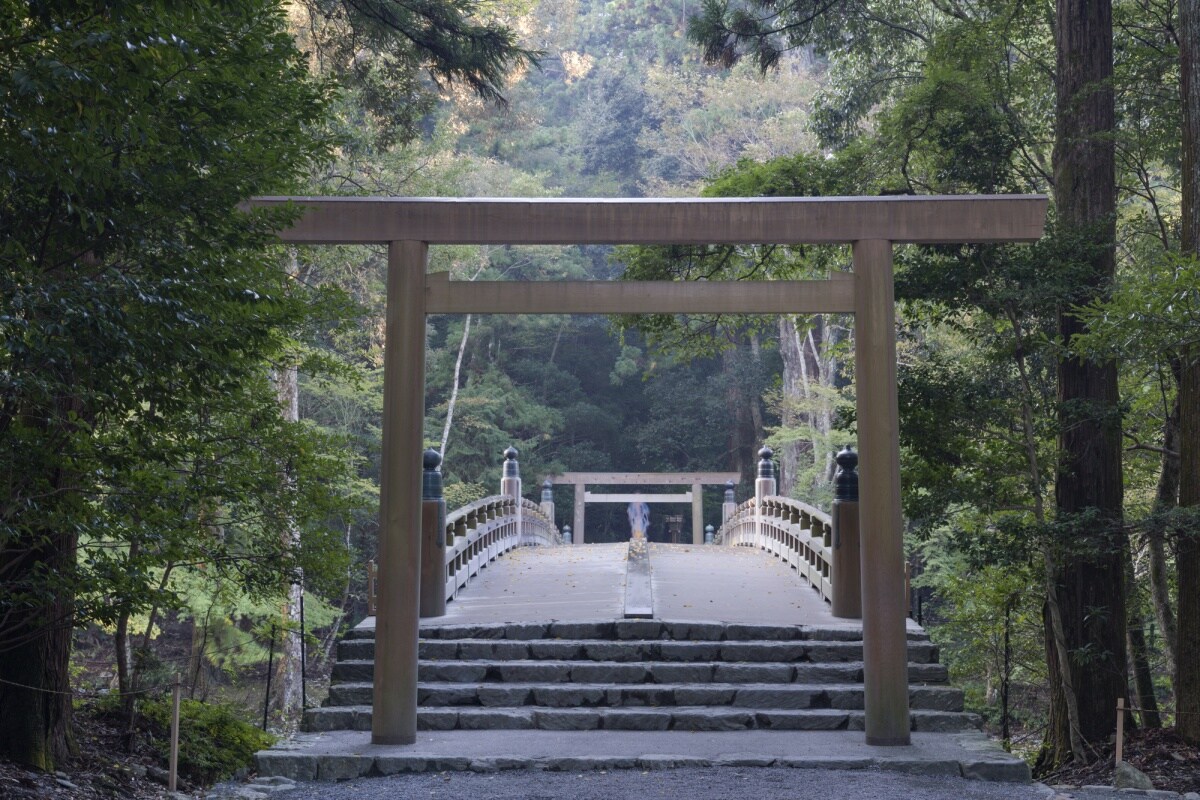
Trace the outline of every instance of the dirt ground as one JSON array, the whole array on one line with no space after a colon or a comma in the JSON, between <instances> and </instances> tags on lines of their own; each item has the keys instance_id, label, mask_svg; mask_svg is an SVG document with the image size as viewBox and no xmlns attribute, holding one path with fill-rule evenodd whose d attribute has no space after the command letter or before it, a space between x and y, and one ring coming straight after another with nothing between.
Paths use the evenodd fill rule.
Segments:
<instances>
[{"instance_id":1,"label":"dirt ground","mask_svg":"<svg viewBox=\"0 0 1200 800\"><path fill-rule=\"evenodd\" d=\"M74 716L79 756L69 763L60 765L54 775L26 769L0 758L0 796L6 800L42 800L53 797L57 800L109 800L113 798L136 800L161 800L169 796L166 785L167 774L149 747L142 745L130 753L125 751L123 735L113 720L85 705L76 708ZM186 792L197 788L181 782L179 788Z\"/></svg>"},{"instance_id":2,"label":"dirt ground","mask_svg":"<svg viewBox=\"0 0 1200 800\"><path fill-rule=\"evenodd\" d=\"M1124 760L1150 777L1156 789L1180 792L1200 791L1200 748L1191 747L1178 738L1172 729L1145 729L1126 734L1124 746ZM1041 779L1047 784L1094 785L1112 785L1114 766L1114 745L1100 751L1101 759L1084 766L1069 766Z\"/></svg>"}]
</instances>

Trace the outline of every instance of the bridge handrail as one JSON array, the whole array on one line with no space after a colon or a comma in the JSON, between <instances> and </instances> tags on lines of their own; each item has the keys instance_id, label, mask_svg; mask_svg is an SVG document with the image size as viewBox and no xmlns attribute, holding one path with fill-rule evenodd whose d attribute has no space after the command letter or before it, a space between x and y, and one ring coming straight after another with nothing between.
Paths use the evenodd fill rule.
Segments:
<instances>
[{"instance_id":1,"label":"bridge handrail","mask_svg":"<svg viewBox=\"0 0 1200 800\"><path fill-rule=\"evenodd\" d=\"M493 495L473 502L447 515L446 522L446 600L452 600L461 589L485 567L496 558L519 546L550 546L562 544L562 537L554 523L541 510L537 504L525 498L515 498L509 495Z\"/></svg>"},{"instance_id":2,"label":"bridge handrail","mask_svg":"<svg viewBox=\"0 0 1200 800\"><path fill-rule=\"evenodd\" d=\"M772 495L762 498L761 515L757 498L751 498L736 507L733 513L721 527L714 540L718 544L752 547L764 550L776 556L792 567L816 589L826 601L832 602L832 584L831 580L833 525L829 514L803 502L789 497Z\"/></svg>"},{"instance_id":3,"label":"bridge handrail","mask_svg":"<svg viewBox=\"0 0 1200 800\"><path fill-rule=\"evenodd\" d=\"M445 526L446 547L445 568L447 572L446 599L452 600L461 589L485 567L498 557L520 546L548 546L561 545L564 539L553 521L543 513L539 505L528 499L498 494L479 499L447 514ZM377 566L373 560L368 566L368 614L375 614Z\"/></svg>"}]
</instances>

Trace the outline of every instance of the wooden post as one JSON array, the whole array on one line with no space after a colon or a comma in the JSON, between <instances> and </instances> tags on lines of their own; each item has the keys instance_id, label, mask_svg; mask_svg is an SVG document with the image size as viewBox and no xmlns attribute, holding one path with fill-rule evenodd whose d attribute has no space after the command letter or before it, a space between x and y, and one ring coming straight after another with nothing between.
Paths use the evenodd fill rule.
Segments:
<instances>
[{"instance_id":1,"label":"wooden post","mask_svg":"<svg viewBox=\"0 0 1200 800\"><path fill-rule=\"evenodd\" d=\"M699 545L704 544L703 521L703 486L699 483L692 483L692 541L694 545Z\"/></svg>"},{"instance_id":2,"label":"wooden post","mask_svg":"<svg viewBox=\"0 0 1200 800\"><path fill-rule=\"evenodd\" d=\"M428 247L423 241L396 241L389 244L384 369L384 394L380 504L379 566L375 648L372 736L373 744L410 744L416 741L417 676L417 644L419 628L422 436L424 409L425 313L425 276Z\"/></svg>"},{"instance_id":3,"label":"wooden post","mask_svg":"<svg viewBox=\"0 0 1200 800\"><path fill-rule=\"evenodd\" d=\"M835 494L831 516L833 536L830 576L832 594L831 601L831 611L834 617L857 619L862 617L861 567L859 516L859 491L858 476L855 471L858 461L858 454L848 447L838 453L836 457L838 468L834 478Z\"/></svg>"},{"instance_id":4,"label":"wooden post","mask_svg":"<svg viewBox=\"0 0 1200 800\"><path fill-rule=\"evenodd\" d=\"M1117 702L1116 739L1115 765L1119 765L1123 760L1123 739L1124 735L1125 701L1123 697L1118 697Z\"/></svg>"},{"instance_id":5,"label":"wooden post","mask_svg":"<svg viewBox=\"0 0 1200 800\"><path fill-rule=\"evenodd\" d=\"M908 702L906 614L904 606L904 564L900 499L898 424L895 348L895 317L891 241L874 239L855 241L853 248L855 284L855 360L858 437L860 452L860 522L866 742L870 745L908 745L911 741Z\"/></svg>"},{"instance_id":6,"label":"wooden post","mask_svg":"<svg viewBox=\"0 0 1200 800\"><path fill-rule=\"evenodd\" d=\"M730 480L725 483L722 510L722 526L732 517L736 510L735 487L734 480Z\"/></svg>"},{"instance_id":7,"label":"wooden post","mask_svg":"<svg viewBox=\"0 0 1200 800\"><path fill-rule=\"evenodd\" d=\"M557 525L553 495L553 483L549 478L543 482L540 503L540 509L545 516L549 519L551 523Z\"/></svg>"},{"instance_id":8,"label":"wooden post","mask_svg":"<svg viewBox=\"0 0 1200 800\"><path fill-rule=\"evenodd\" d=\"M427 449L423 455L421 557L420 604L420 617L443 617L446 612L446 507L443 495L442 476L440 471L441 455L435 449Z\"/></svg>"},{"instance_id":9,"label":"wooden post","mask_svg":"<svg viewBox=\"0 0 1200 800\"><path fill-rule=\"evenodd\" d=\"M585 544L585 493L586 485L581 482L575 484L574 517L572 544Z\"/></svg>"},{"instance_id":10,"label":"wooden post","mask_svg":"<svg viewBox=\"0 0 1200 800\"><path fill-rule=\"evenodd\" d=\"M176 672L174 678L172 693L172 714L171 719L168 788L169 792L175 792L177 786L180 713L181 691L181 683L180 674Z\"/></svg>"},{"instance_id":11,"label":"wooden post","mask_svg":"<svg viewBox=\"0 0 1200 800\"><path fill-rule=\"evenodd\" d=\"M765 511L764 498L777 494L773 459L773 450L765 445L759 452L760 460L757 467L757 477L755 481L755 496L756 500L755 515L756 524L755 529L756 538L755 543L755 548L762 548L764 541L764 519Z\"/></svg>"}]
</instances>

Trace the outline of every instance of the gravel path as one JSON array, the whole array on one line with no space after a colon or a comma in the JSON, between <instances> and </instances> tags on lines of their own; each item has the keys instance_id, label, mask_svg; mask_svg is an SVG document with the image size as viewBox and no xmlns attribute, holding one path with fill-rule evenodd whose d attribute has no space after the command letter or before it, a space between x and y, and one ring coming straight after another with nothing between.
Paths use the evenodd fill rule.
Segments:
<instances>
[{"instance_id":1,"label":"gravel path","mask_svg":"<svg viewBox=\"0 0 1200 800\"><path fill-rule=\"evenodd\" d=\"M802 770L763 768L710 768L644 772L625 770L610 772L559 773L536 771L518 771L489 774L465 773L426 773L378 778L367 778L335 784L300 784L296 790L277 795L282 800L394 800L398 798L517 800L598 800L676 798L687 800L797 800L885 800L892 797L913 800L1046 800L1052 795L1045 786L1003 784L875 771ZM1114 794L1100 793L1094 797L1115 800ZM1092 800L1082 793L1073 793L1078 800Z\"/></svg>"}]
</instances>

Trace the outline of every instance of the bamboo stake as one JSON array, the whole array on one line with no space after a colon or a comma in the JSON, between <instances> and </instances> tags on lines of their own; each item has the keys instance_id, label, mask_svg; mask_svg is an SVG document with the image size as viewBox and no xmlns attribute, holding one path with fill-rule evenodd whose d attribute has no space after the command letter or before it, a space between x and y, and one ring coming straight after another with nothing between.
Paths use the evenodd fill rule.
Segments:
<instances>
[{"instance_id":1,"label":"bamboo stake","mask_svg":"<svg viewBox=\"0 0 1200 800\"><path fill-rule=\"evenodd\" d=\"M172 713L171 722L168 788L170 792L176 791L177 783L177 770L179 737L181 682L180 675L177 671L175 674L172 692Z\"/></svg>"}]
</instances>

